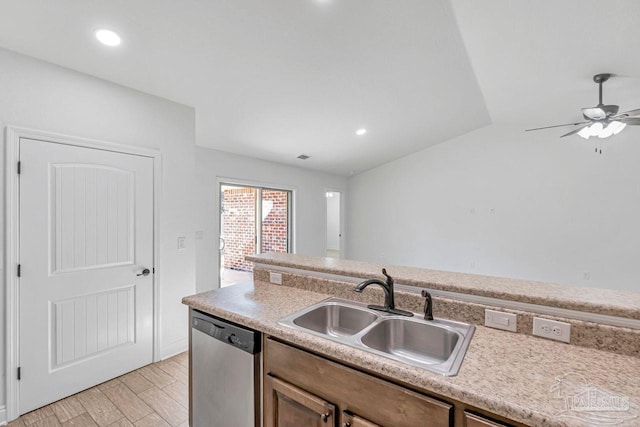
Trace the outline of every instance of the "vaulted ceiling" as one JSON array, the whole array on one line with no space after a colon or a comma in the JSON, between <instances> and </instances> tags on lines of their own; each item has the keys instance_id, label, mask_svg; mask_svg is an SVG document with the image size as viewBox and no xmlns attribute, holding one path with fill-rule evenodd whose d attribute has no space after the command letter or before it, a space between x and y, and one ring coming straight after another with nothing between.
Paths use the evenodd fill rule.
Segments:
<instances>
[{"instance_id":1,"label":"vaulted ceiling","mask_svg":"<svg viewBox=\"0 0 640 427\"><path fill-rule=\"evenodd\" d=\"M525 0L180 0L0 0L0 43L2 47L195 107L197 144L226 151L345 175L359 172L493 123L523 124L523 128L569 122L580 118L580 108L597 104L597 90L590 76L601 71L620 75L605 85L605 102L619 103L622 109L640 106L640 56L634 53L640 34L640 3L636 0L597 1L587 0L563 0L536 2ZM104 27L117 31L124 40L118 48L103 47L93 37L94 30ZM354 134L359 127L368 129L364 136ZM299 153L311 156L309 160L297 160Z\"/></svg>"}]
</instances>

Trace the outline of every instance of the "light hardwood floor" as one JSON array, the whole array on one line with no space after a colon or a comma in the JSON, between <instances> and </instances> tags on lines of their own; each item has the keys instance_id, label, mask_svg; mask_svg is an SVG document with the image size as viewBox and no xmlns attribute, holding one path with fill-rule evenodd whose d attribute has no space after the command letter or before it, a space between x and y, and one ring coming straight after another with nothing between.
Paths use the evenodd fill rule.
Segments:
<instances>
[{"instance_id":1,"label":"light hardwood floor","mask_svg":"<svg viewBox=\"0 0 640 427\"><path fill-rule=\"evenodd\" d=\"M85 427L106 426L121 427L131 426L142 427L188 427L188 353L183 353L169 359L147 366L24 415L8 425L12 427L45 427L54 426Z\"/></svg>"}]
</instances>

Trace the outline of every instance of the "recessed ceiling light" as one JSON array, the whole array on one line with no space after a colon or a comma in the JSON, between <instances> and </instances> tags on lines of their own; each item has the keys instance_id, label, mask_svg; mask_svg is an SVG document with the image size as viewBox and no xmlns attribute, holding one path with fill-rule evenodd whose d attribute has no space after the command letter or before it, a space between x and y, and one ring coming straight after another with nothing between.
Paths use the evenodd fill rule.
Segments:
<instances>
[{"instance_id":1,"label":"recessed ceiling light","mask_svg":"<svg viewBox=\"0 0 640 427\"><path fill-rule=\"evenodd\" d=\"M108 46L117 46L121 44L121 39L119 35L114 32L110 30L104 29L100 29L95 32L96 38L102 43Z\"/></svg>"},{"instance_id":2,"label":"recessed ceiling light","mask_svg":"<svg viewBox=\"0 0 640 427\"><path fill-rule=\"evenodd\" d=\"M365 128L361 128L356 131L356 135L361 136L365 134L366 134L367 130Z\"/></svg>"}]
</instances>

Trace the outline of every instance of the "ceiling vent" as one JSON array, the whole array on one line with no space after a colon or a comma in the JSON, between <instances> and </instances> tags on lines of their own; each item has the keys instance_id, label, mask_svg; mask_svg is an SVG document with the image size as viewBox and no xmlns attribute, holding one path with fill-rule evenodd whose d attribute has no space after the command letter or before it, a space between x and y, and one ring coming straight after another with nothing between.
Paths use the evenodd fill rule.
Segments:
<instances>
[{"instance_id":1,"label":"ceiling vent","mask_svg":"<svg viewBox=\"0 0 640 427\"><path fill-rule=\"evenodd\" d=\"M297 156L298 159L305 160L310 158L310 156L304 154L300 154L302 155Z\"/></svg>"}]
</instances>

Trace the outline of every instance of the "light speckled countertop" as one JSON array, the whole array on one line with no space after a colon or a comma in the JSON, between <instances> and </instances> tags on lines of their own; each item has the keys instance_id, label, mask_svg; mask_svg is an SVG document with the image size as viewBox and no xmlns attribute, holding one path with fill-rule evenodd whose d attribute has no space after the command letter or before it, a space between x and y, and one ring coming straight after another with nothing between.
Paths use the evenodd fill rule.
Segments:
<instances>
[{"instance_id":1,"label":"light speckled countertop","mask_svg":"<svg viewBox=\"0 0 640 427\"><path fill-rule=\"evenodd\" d=\"M587 412L588 417L608 415L631 419L615 425L626 426L640 426L640 358L626 356L554 342L534 337L506 332L478 326L458 375L454 377L446 377L302 332L292 330L276 323L278 319L329 297L329 295L258 282L234 286L183 298L183 303L194 308L249 327L362 369L430 391L532 426L582 426L603 424L590 424L584 419L561 415L567 401L565 397L575 396L587 386L605 393L613 393L629 401L630 410L614 412ZM558 384L558 378L565 378L560 387L553 388ZM565 414L576 416L575 412Z\"/></svg>"},{"instance_id":2,"label":"light speckled countertop","mask_svg":"<svg viewBox=\"0 0 640 427\"><path fill-rule=\"evenodd\" d=\"M441 290L521 302L635 319L640 319L640 292L622 291L564 285L497 277L400 266L374 264L366 262L292 254L274 253L249 256L245 259L258 263L361 278L379 276L383 266L397 283L431 288Z\"/></svg>"}]
</instances>

